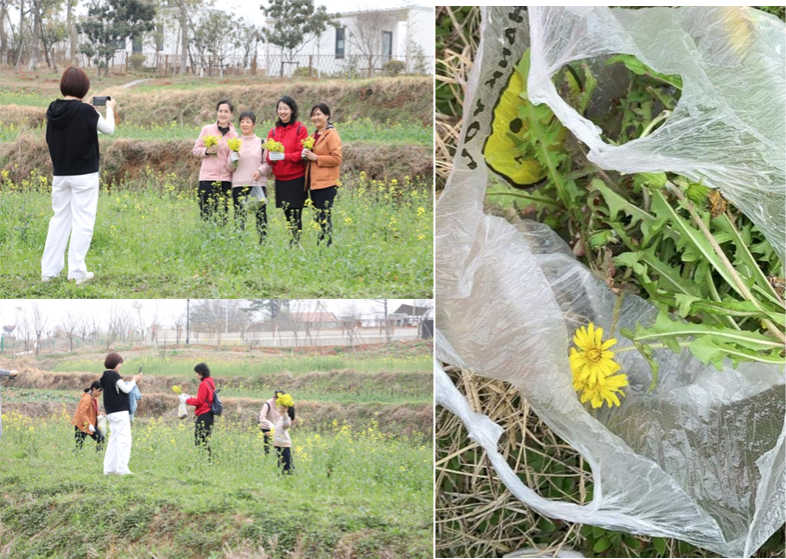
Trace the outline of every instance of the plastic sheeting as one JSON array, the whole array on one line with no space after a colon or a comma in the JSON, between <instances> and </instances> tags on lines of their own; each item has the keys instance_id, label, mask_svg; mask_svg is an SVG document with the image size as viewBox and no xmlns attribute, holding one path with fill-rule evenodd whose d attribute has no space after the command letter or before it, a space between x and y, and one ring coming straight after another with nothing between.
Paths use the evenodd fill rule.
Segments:
<instances>
[{"instance_id":1,"label":"plastic sheeting","mask_svg":"<svg viewBox=\"0 0 786 559\"><path fill-rule=\"evenodd\" d=\"M462 417L471 437L484 447L500 478L518 498L544 515L629 532L677 538L727 556L751 556L784 521L786 507L784 371L782 367L748 363L718 371L695 360L688 351L654 350L661 372L656 390L647 394L651 368L635 350L617 354L630 383L620 408L591 410L581 405L572 387L568 351L574 329L591 321L609 331L616 296L574 258L569 248L546 226L528 221L515 226L482 213L488 174L481 151L489 131L493 105L512 70L532 40L529 92L533 101L548 103L563 123L590 148L589 158L601 167L622 172L673 171L718 188L766 233L782 256L784 245L784 25L760 12L734 12L721 8L648 9L631 11L603 8L483 8L482 37L467 95L464 126L452 175L437 205L437 358L514 384L551 429L581 453L592 469L594 484L593 502L583 506L544 499L527 487L495 448L503 429L472 409L435 362L437 402ZM560 100L549 79L565 62L629 52L660 72L682 75L683 94L671 118L651 136L616 147L603 144L597 129ZM618 328L651 323L658 312L648 303L634 295L624 297ZM721 33L735 33L730 21L744 16L750 35L722 38ZM630 343L616 333L619 349Z\"/></svg>"}]
</instances>

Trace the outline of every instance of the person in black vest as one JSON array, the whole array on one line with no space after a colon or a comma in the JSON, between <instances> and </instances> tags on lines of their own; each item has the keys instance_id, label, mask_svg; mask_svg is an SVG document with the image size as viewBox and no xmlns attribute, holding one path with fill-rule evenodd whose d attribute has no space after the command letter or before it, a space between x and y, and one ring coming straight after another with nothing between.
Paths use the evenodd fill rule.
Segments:
<instances>
[{"instance_id":1,"label":"person in black vest","mask_svg":"<svg viewBox=\"0 0 786 559\"><path fill-rule=\"evenodd\" d=\"M212 453L209 444L214 422L214 415L211 410L216 387L209 368L205 363L200 363L195 366L195 373L200 377L200 384L198 390L197 398L189 398L187 394L181 396L187 405L196 406L195 413L196 417L195 434L195 444L199 447L203 447L207 450L209 460L212 460Z\"/></svg>"},{"instance_id":2,"label":"person in black vest","mask_svg":"<svg viewBox=\"0 0 786 559\"><path fill-rule=\"evenodd\" d=\"M68 279L80 284L93 278L93 273L87 271L85 260L92 238L96 215L99 191L99 155L98 132L110 135L114 133L114 112L118 103L113 99L107 100L106 119L101 116L96 108L82 101L90 89L90 81L82 68L70 67L63 72L60 83L60 89L65 98L53 101L47 111L46 139L53 165L52 200L53 216L50 221L47 238L42 259L42 279L45 283L58 276L64 267L64 254L70 237L68 264Z\"/></svg>"},{"instance_id":3,"label":"person in black vest","mask_svg":"<svg viewBox=\"0 0 786 559\"><path fill-rule=\"evenodd\" d=\"M103 400L110 433L108 446L104 461L104 474L118 474L123 475L132 474L128 467L132 443L129 409L129 394L142 378L142 373L137 374L130 382L124 382L119 373L123 363L123 359L118 353L109 353L105 360L105 371L99 382L103 390Z\"/></svg>"}]
</instances>

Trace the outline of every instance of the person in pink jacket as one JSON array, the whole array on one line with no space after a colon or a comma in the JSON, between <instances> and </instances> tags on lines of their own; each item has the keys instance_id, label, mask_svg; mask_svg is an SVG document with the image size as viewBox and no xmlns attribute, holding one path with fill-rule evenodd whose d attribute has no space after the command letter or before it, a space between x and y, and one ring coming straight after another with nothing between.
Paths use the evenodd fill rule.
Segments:
<instances>
[{"instance_id":1,"label":"person in pink jacket","mask_svg":"<svg viewBox=\"0 0 786 559\"><path fill-rule=\"evenodd\" d=\"M198 195L201 215L204 220L208 220L219 206L223 210L222 221L226 222L232 188L231 173L227 168L227 162L230 156L230 151L226 143L230 139L239 137L231 121L234 108L231 101L227 99L221 99L217 104L217 122L203 127L192 151L193 155L202 159L202 163L199 176ZM210 135L218 139L217 145L206 148L204 138Z\"/></svg>"},{"instance_id":2,"label":"person in pink jacket","mask_svg":"<svg viewBox=\"0 0 786 559\"><path fill-rule=\"evenodd\" d=\"M246 111L240 114L239 124L242 134L240 138L241 144L239 152L232 153L227 163L227 169L232 172L232 195L235 219L241 230L245 230L245 217L246 211L245 204L251 201L255 202L255 208L256 222L260 243L265 240L267 229L267 191L266 187L267 177L270 173L270 166L265 160L266 153L262 146L262 140L254 132L256 117L252 111ZM253 187L260 187L265 198L264 202L249 196Z\"/></svg>"}]
</instances>

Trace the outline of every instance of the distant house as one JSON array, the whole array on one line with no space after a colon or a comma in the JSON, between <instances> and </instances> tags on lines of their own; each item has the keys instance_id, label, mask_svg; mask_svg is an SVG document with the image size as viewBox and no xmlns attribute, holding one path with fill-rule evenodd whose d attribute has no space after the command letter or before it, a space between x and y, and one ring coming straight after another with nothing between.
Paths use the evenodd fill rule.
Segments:
<instances>
[{"instance_id":1,"label":"distant house","mask_svg":"<svg viewBox=\"0 0 786 559\"><path fill-rule=\"evenodd\" d=\"M434 72L432 54L435 38L434 11L432 7L413 6L384 10L369 10L341 13L338 28L330 27L320 36L307 43L292 62L287 61L279 47L269 44L264 45L268 71L272 74L291 75L299 68L312 67L322 75L336 75L353 73L375 75L386 71L386 64L391 60L399 60L403 65L400 71L408 73L430 74ZM266 24L270 26L276 21L268 18Z\"/></svg>"},{"instance_id":2,"label":"distant house","mask_svg":"<svg viewBox=\"0 0 786 559\"><path fill-rule=\"evenodd\" d=\"M388 315L394 326L412 326L417 325L422 321L423 317L428 316L432 309L428 307L419 307L411 305L402 304L392 313Z\"/></svg>"}]
</instances>

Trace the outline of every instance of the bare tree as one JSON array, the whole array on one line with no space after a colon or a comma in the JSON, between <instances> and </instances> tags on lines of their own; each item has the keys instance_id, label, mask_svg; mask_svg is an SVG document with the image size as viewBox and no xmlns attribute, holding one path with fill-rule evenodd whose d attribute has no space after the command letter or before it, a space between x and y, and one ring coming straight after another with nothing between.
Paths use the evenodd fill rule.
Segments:
<instances>
[{"instance_id":1,"label":"bare tree","mask_svg":"<svg viewBox=\"0 0 786 559\"><path fill-rule=\"evenodd\" d=\"M61 324L62 329L69 343L69 351L73 352L74 339L77 331L81 324L81 317L73 313L69 310L66 315Z\"/></svg>"},{"instance_id":2,"label":"bare tree","mask_svg":"<svg viewBox=\"0 0 786 559\"><path fill-rule=\"evenodd\" d=\"M383 319L382 326L385 332L387 342L390 343L393 338L393 330L391 322L389 318L388 299L378 299L374 301L381 310L381 314L383 315Z\"/></svg>"},{"instance_id":3,"label":"bare tree","mask_svg":"<svg viewBox=\"0 0 786 559\"><path fill-rule=\"evenodd\" d=\"M118 338L124 340L129 326L131 322L131 317L129 317L128 312L120 308L116 304L112 306L109 315L109 322L106 343L106 347L110 348Z\"/></svg>"},{"instance_id":4,"label":"bare tree","mask_svg":"<svg viewBox=\"0 0 786 559\"><path fill-rule=\"evenodd\" d=\"M39 306L38 302L34 302L32 305L31 315L32 313L32 327L34 331L36 339L35 354L37 356L40 350L40 341L48 319L44 314Z\"/></svg>"},{"instance_id":5,"label":"bare tree","mask_svg":"<svg viewBox=\"0 0 786 559\"><path fill-rule=\"evenodd\" d=\"M395 20L381 11L369 11L357 14L353 26L349 29L347 40L349 44L353 46L355 50L361 54L367 62L369 75L372 75L373 71L383 54L383 41L384 33L392 31Z\"/></svg>"},{"instance_id":6,"label":"bare tree","mask_svg":"<svg viewBox=\"0 0 786 559\"><path fill-rule=\"evenodd\" d=\"M180 315L172 315L172 323L175 328L176 334L176 346L179 347L180 340L183 332L186 319L185 315L181 313Z\"/></svg>"}]
</instances>

